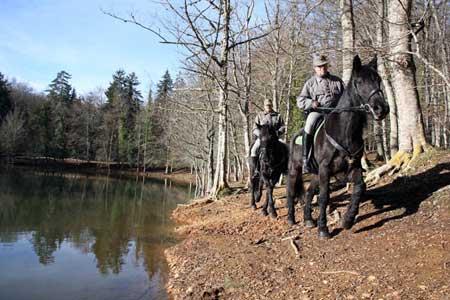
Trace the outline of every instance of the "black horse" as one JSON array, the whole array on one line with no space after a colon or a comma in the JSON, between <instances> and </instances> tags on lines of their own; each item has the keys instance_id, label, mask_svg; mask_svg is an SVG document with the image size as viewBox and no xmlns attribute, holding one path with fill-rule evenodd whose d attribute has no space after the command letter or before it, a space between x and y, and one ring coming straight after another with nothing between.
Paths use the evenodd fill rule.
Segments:
<instances>
[{"instance_id":1,"label":"black horse","mask_svg":"<svg viewBox=\"0 0 450 300\"><path fill-rule=\"evenodd\" d=\"M262 208L262 214L267 217L268 213L267 207L269 206L270 215L274 218L278 217L275 209L273 197L273 191L274 187L280 178L281 174L286 174L287 170L289 153L287 145L279 141L278 134L274 127L267 125L257 125L260 131L260 137L259 162L258 166L251 166L251 182L250 186L251 192L251 207L256 210L256 202L259 202L261 198L263 186L266 186L266 201ZM257 175L253 177L256 167L258 170Z\"/></svg>"},{"instance_id":2,"label":"black horse","mask_svg":"<svg viewBox=\"0 0 450 300\"><path fill-rule=\"evenodd\" d=\"M327 227L326 210L329 199L329 186L330 176L340 173L346 175L347 180L353 183L353 190L349 207L343 218L342 225L345 229L350 229L353 225L359 209L359 201L365 190L365 184L363 179L361 161L364 146L363 135L363 128L367 121L367 114L371 114L376 121L384 119L389 111L389 107L385 100L380 86L381 80L376 70L376 57L367 65L362 65L359 56L354 56L353 67L351 78L336 107L326 116L324 125L319 128L317 133L313 152L318 168L318 174L313 174L310 184L305 193L304 222L306 227L312 227L316 226L311 214L311 203L315 190L320 186L318 229L320 237L329 238L330 234ZM295 224L294 201L304 193L302 175L302 147L295 143L298 134L291 141L289 168L287 184L288 224Z\"/></svg>"}]
</instances>

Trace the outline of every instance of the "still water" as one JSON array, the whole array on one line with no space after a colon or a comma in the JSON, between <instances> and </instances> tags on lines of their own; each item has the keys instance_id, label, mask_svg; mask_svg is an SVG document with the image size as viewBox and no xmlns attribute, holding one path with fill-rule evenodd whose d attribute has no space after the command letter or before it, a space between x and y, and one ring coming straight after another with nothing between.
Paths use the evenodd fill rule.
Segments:
<instances>
[{"instance_id":1,"label":"still water","mask_svg":"<svg viewBox=\"0 0 450 300\"><path fill-rule=\"evenodd\" d=\"M164 286L168 268L163 255L163 250L177 242L169 216L178 203L186 202L189 197L188 188L161 181L147 180L122 180L105 177L90 177L70 175L47 175L14 170L6 172L0 171L0 300L69 299L114 299L121 300L168 299Z\"/></svg>"}]
</instances>

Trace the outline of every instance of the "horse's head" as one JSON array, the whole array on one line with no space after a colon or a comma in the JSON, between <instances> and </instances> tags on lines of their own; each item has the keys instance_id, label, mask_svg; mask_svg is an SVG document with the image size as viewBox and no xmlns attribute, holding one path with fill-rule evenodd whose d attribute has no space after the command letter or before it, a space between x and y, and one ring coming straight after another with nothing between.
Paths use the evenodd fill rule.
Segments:
<instances>
[{"instance_id":1,"label":"horse's head","mask_svg":"<svg viewBox=\"0 0 450 300\"><path fill-rule=\"evenodd\" d=\"M389 112L389 105L385 100L384 95L381 89L381 79L377 72L377 60L376 55L368 65L362 65L361 61L358 55L355 55L353 62L352 77L350 83L359 100L359 104L364 106L366 110L372 114L375 120L383 120Z\"/></svg>"},{"instance_id":2,"label":"horse's head","mask_svg":"<svg viewBox=\"0 0 450 300\"><path fill-rule=\"evenodd\" d=\"M278 135L276 129L272 126L266 124L264 125L257 125L257 126L260 131L259 140L260 138L261 148L269 148L275 143L278 141Z\"/></svg>"}]
</instances>

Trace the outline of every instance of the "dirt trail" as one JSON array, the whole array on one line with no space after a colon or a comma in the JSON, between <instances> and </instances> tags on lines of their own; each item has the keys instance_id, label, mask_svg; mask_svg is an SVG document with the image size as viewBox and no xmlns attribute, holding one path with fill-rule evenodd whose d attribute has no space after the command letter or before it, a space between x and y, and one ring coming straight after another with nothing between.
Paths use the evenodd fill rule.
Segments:
<instances>
[{"instance_id":1,"label":"dirt trail","mask_svg":"<svg viewBox=\"0 0 450 300\"><path fill-rule=\"evenodd\" d=\"M306 229L302 224L302 207L298 206L296 213L298 224L290 228L286 223L285 188L277 188L276 194L279 216L276 220L260 215L260 210L254 211L248 207L248 194L230 196L216 202L196 204L178 208L174 213L174 218L187 225L179 226L178 231L186 237L180 244L165 251L171 271L167 287L175 299L450 299L450 154L446 152L434 153L432 161L426 157L411 171L411 175L383 182L368 191L361 205L357 223L350 231L341 230L340 223L334 217L336 213L331 214L328 219L333 236L331 240L318 239L317 229ZM342 214L348 202L349 194L331 197L336 210ZM298 255L293 246L293 236L298 249Z\"/></svg>"}]
</instances>

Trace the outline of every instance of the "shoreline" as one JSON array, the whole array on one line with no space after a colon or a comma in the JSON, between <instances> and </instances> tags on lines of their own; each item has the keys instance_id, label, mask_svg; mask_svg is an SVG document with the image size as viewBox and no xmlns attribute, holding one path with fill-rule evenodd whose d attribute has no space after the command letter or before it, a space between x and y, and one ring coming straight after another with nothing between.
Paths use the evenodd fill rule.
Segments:
<instances>
[{"instance_id":1,"label":"shoreline","mask_svg":"<svg viewBox=\"0 0 450 300\"><path fill-rule=\"evenodd\" d=\"M166 174L162 168L155 168L149 169L144 172L141 171L137 172L135 168L130 168L120 164L90 161L83 161L70 159L58 160L60 159L37 158L18 158L12 163L4 162L0 164L0 168L4 169L15 168L21 168L31 170L43 171L52 173L71 174L81 174L89 176L110 176L116 178L122 178L133 179L137 177L142 177L159 180L163 180L168 179L176 183L185 185L194 184L195 180L194 176L187 168L179 169L175 169L172 173Z\"/></svg>"}]
</instances>

